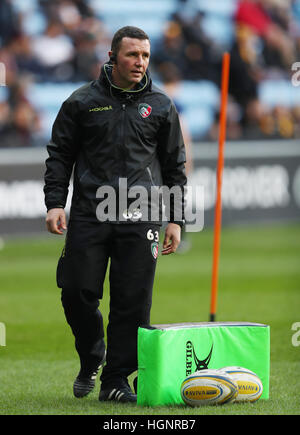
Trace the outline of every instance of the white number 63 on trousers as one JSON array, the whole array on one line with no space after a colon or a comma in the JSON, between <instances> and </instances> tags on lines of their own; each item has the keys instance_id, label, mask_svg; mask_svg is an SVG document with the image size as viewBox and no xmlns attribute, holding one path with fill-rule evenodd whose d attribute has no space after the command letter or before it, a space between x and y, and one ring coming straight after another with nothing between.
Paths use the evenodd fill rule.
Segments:
<instances>
[{"instance_id":1,"label":"white number 63 on trousers","mask_svg":"<svg viewBox=\"0 0 300 435\"><path fill-rule=\"evenodd\" d=\"M149 229L147 232L147 238L148 240L158 242L159 240L159 231L154 231L154 234L152 230L153 229Z\"/></svg>"}]
</instances>

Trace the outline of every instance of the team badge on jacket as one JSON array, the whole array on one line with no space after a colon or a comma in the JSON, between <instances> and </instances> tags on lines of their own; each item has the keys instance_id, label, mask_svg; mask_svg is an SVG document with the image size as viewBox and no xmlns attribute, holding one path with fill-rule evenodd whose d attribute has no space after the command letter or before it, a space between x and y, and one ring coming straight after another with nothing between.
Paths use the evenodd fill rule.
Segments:
<instances>
[{"instance_id":1,"label":"team badge on jacket","mask_svg":"<svg viewBox=\"0 0 300 435\"><path fill-rule=\"evenodd\" d=\"M141 103L140 105L139 103L138 110L139 112L142 117L142 118L146 118L150 115L152 111L152 107L149 105L145 103Z\"/></svg>"},{"instance_id":2,"label":"team badge on jacket","mask_svg":"<svg viewBox=\"0 0 300 435\"><path fill-rule=\"evenodd\" d=\"M151 246L151 251L154 259L157 259L158 253L158 243L156 242L154 243L152 243Z\"/></svg>"}]
</instances>

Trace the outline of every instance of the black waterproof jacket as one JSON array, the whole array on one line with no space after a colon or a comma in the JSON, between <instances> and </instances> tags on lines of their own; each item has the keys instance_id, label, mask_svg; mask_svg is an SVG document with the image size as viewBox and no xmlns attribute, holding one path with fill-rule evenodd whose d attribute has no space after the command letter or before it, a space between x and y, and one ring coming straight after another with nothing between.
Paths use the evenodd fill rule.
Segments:
<instances>
[{"instance_id":1,"label":"black waterproof jacket","mask_svg":"<svg viewBox=\"0 0 300 435\"><path fill-rule=\"evenodd\" d=\"M148 72L134 90L125 91L113 85L111 79L112 66L108 63L102 67L100 78L85 85L76 90L62 105L53 126L51 139L47 147L49 155L46 161L46 167L44 193L47 210L58 207L65 207L70 179L74 168L73 194L70 215L73 220L97 221L97 207L104 198L98 191L99 187L110 186L119 195L120 179L126 180L128 190L133 186L142 186L148 190L154 186L179 186L183 189L186 182L185 165L185 150L177 112L171 99L151 82ZM169 221L179 221L174 216L174 206L171 201ZM117 223L119 214L117 205ZM149 213L148 220L153 221ZM120 210L123 216L124 210Z\"/></svg>"}]
</instances>

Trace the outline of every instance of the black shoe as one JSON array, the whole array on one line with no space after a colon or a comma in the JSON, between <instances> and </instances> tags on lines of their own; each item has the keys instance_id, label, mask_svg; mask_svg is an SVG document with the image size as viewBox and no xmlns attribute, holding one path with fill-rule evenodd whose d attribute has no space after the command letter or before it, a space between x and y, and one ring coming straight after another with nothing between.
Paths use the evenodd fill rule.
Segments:
<instances>
[{"instance_id":1,"label":"black shoe","mask_svg":"<svg viewBox=\"0 0 300 435\"><path fill-rule=\"evenodd\" d=\"M113 386L109 388L101 389L99 397L99 401L114 401L124 403L137 403L137 395L132 392L129 385L128 384L127 380L122 379L120 382L113 387Z\"/></svg>"},{"instance_id":2,"label":"black shoe","mask_svg":"<svg viewBox=\"0 0 300 435\"><path fill-rule=\"evenodd\" d=\"M106 358L106 352L101 362L97 368L89 373L83 373L81 369L80 371L74 382L73 387L73 392L75 397L77 398L81 398L87 395L94 389L95 385L96 378L99 370L102 367L105 362Z\"/></svg>"}]
</instances>

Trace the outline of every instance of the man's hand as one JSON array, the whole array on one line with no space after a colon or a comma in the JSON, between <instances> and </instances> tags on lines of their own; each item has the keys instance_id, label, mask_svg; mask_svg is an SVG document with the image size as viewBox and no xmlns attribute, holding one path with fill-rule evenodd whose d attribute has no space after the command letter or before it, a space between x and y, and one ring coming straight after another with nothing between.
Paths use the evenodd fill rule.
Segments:
<instances>
[{"instance_id":1,"label":"man's hand","mask_svg":"<svg viewBox=\"0 0 300 435\"><path fill-rule=\"evenodd\" d=\"M173 253L176 252L177 248L179 245L181 237L181 228L178 224L170 223L166 226L165 235L163 245L162 255L168 255Z\"/></svg>"},{"instance_id":2,"label":"man's hand","mask_svg":"<svg viewBox=\"0 0 300 435\"><path fill-rule=\"evenodd\" d=\"M50 233L62 235L63 234L63 230L67 230L66 223L66 217L65 212L63 208L53 208L48 211L46 219L46 225L47 229Z\"/></svg>"}]
</instances>

